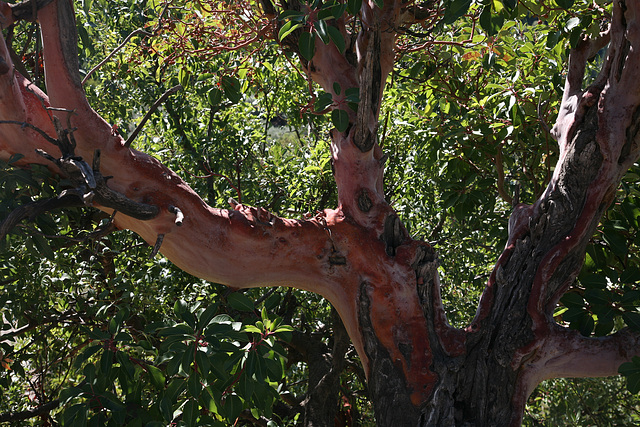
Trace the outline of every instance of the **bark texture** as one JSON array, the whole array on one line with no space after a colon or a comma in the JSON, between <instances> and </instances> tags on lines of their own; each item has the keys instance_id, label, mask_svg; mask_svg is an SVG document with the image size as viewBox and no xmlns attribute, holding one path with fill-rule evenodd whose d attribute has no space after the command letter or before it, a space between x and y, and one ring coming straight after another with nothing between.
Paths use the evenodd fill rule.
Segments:
<instances>
[{"instance_id":1,"label":"bark texture","mask_svg":"<svg viewBox=\"0 0 640 427\"><path fill-rule=\"evenodd\" d=\"M384 155L376 139L380 101L393 61L397 30L423 13L422 8L395 0L385 1L383 10L370 0L363 1L359 33L350 38L344 55L332 44L318 43L312 61L302 61L310 76L341 105L334 83L343 89L359 88L361 100L357 111L348 110L350 125L344 132L331 131L331 148L339 205L335 210L326 210L309 220L285 220L259 208L238 205L232 210L211 208L173 172L152 157L130 148L88 104L78 77L75 24L70 0L37 3L43 40L47 96L16 71L4 42L0 47L0 159L23 153L20 164L43 163L66 176L77 169L64 169L69 160L80 172L79 199L110 213L116 210L116 226L133 230L182 269L198 277L236 287L288 285L322 294L335 306L365 366L379 426L487 426L520 424L527 396L541 380L560 376L613 375L621 363L640 353L639 335L626 330L602 339L585 338L554 323L551 312L579 271L588 241L625 171L639 156L640 57L639 2L615 2L609 35L601 40L583 40L572 53L561 111L553 131L560 147L560 159L547 189L534 205L517 205L511 217L508 243L490 277L472 324L461 330L448 325L440 294L437 256L429 244L411 239L395 212L384 199L383 182ZM331 396L323 390L335 381L343 348L338 346L331 360L314 360L324 374L311 378L318 401L306 403L310 421L322 405L335 406ZM609 40L611 45L601 75L590 87L581 88L586 60ZM5 27L25 16L26 7L0 3L0 24ZM114 175L101 189L118 199L114 202L99 191L99 176ZM65 152L64 138L74 138L74 152ZM150 208L146 217L125 207ZM344 35L348 32L343 19L334 23ZM36 150L46 150L53 162L43 160ZM274 5L265 0L262 8L273 15ZM289 9L301 10L301 4L291 0ZM87 164L99 151L101 162ZM296 43L286 39L283 44L295 49Z\"/></svg>"}]
</instances>

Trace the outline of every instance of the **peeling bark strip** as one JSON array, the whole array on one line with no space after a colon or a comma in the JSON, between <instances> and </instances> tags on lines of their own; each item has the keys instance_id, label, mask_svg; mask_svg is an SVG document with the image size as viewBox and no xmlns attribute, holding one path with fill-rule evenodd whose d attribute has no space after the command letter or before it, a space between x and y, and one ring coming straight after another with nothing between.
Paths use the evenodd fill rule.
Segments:
<instances>
[{"instance_id":1,"label":"peeling bark strip","mask_svg":"<svg viewBox=\"0 0 640 427\"><path fill-rule=\"evenodd\" d=\"M382 77L380 65L380 27L378 22L375 30L367 34L366 38L367 49L364 61L362 61L359 86L360 90L360 102L358 106L358 111L353 141L362 153L367 152L372 149L377 140L377 120L381 95L382 81Z\"/></svg>"},{"instance_id":2,"label":"peeling bark strip","mask_svg":"<svg viewBox=\"0 0 640 427\"><path fill-rule=\"evenodd\" d=\"M57 11L60 29L59 33L61 52L72 83L79 91L82 87L79 69L77 46L78 42L75 18L72 2L69 0L67 1L57 1L58 7Z\"/></svg>"}]
</instances>

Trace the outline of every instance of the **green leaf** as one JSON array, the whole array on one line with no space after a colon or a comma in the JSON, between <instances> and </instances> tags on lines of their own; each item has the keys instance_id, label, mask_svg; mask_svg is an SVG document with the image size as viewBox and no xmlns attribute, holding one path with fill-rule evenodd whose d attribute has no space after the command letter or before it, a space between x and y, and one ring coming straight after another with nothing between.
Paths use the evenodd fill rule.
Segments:
<instances>
[{"instance_id":1,"label":"green leaf","mask_svg":"<svg viewBox=\"0 0 640 427\"><path fill-rule=\"evenodd\" d=\"M290 21L286 23L280 28L278 36L278 40L281 41L294 31L299 28L302 27L302 23L298 23L293 21Z\"/></svg>"},{"instance_id":2,"label":"green leaf","mask_svg":"<svg viewBox=\"0 0 640 427\"><path fill-rule=\"evenodd\" d=\"M198 329L201 330L205 329L211 322L215 315L218 309L218 304L216 303L210 305L203 311L198 315Z\"/></svg>"},{"instance_id":3,"label":"green leaf","mask_svg":"<svg viewBox=\"0 0 640 427\"><path fill-rule=\"evenodd\" d=\"M193 398L197 399L201 393L202 387L200 380L200 376L197 372L193 372L190 376L187 382L187 389L189 393Z\"/></svg>"},{"instance_id":4,"label":"green leaf","mask_svg":"<svg viewBox=\"0 0 640 427\"><path fill-rule=\"evenodd\" d=\"M235 394L231 394L226 396L225 397L222 406L226 417L228 422L233 423L238 417L243 408L242 402L240 398Z\"/></svg>"},{"instance_id":5,"label":"green leaf","mask_svg":"<svg viewBox=\"0 0 640 427\"><path fill-rule=\"evenodd\" d=\"M182 355L181 361L181 365L183 370L188 373L194 360L195 343L191 343L186 349Z\"/></svg>"},{"instance_id":6,"label":"green leaf","mask_svg":"<svg viewBox=\"0 0 640 427\"><path fill-rule=\"evenodd\" d=\"M16 162L20 160L25 157L23 154L19 153L14 153L16 154L11 155L8 161L8 164L11 165Z\"/></svg>"},{"instance_id":7,"label":"green leaf","mask_svg":"<svg viewBox=\"0 0 640 427\"><path fill-rule=\"evenodd\" d=\"M208 375L210 367L210 362L205 352L201 351L202 350L197 350L195 356L195 361L198 367L198 371L202 377L206 377Z\"/></svg>"},{"instance_id":8,"label":"green leaf","mask_svg":"<svg viewBox=\"0 0 640 427\"><path fill-rule=\"evenodd\" d=\"M159 336L165 336L169 337L170 336L185 337L194 333L193 328L185 324L179 324L173 327L169 327L160 329L158 333Z\"/></svg>"},{"instance_id":9,"label":"green leaf","mask_svg":"<svg viewBox=\"0 0 640 427\"><path fill-rule=\"evenodd\" d=\"M316 112L320 112L324 110L333 104L333 98L331 94L326 92L322 92L316 99L316 101L314 105L314 108Z\"/></svg>"},{"instance_id":10,"label":"green leaf","mask_svg":"<svg viewBox=\"0 0 640 427\"><path fill-rule=\"evenodd\" d=\"M222 97L222 92L221 90L216 88L212 88L208 93L207 95L207 99L210 105L212 106L216 106L221 103Z\"/></svg>"},{"instance_id":11,"label":"green leaf","mask_svg":"<svg viewBox=\"0 0 640 427\"><path fill-rule=\"evenodd\" d=\"M583 276L582 274L579 278L580 283L586 288L590 288L603 289L607 286L607 281L605 276L601 274L586 274Z\"/></svg>"},{"instance_id":12,"label":"green leaf","mask_svg":"<svg viewBox=\"0 0 640 427\"><path fill-rule=\"evenodd\" d=\"M82 389L78 387L70 387L63 389L60 393L59 397L60 405L65 406L70 400L83 394Z\"/></svg>"},{"instance_id":13,"label":"green leaf","mask_svg":"<svg viewBox=\"0 0 640 427\"><path fill-rule=\"evenodd\" d=\"M584 294L584 298L591 304L604 305L609 305L610 303L609 292L599 289L587 289Z\"/></svg>"},{"instance_id":14,"label":"green leaf","mask_svg":"<svg viewBox=\"0 0 640 427\"><path fill-rule=\"evenodd\" d=\"M374 0L374 3L379 7L377 8L383 9L384 7L384 0Z\"/></svg>"},{"instance_id":15,"label":"green leaf","mask_svg":"<svg viewBox=\"0 0 640 427\"><path fill-rule=\"evenodd\" d=\"M516 7L518 3L518 0L502 0L502 3L510 10L514 10Z\"/></svg>"},{"instance_id":16,"label":"green leaf","mask_svg":"<svg viewBox=\"0 0 640 427\"><path fill-rule=\"evenodd\" d=\"M347 0L347 11L352 15L356 15L359 13L362 6L362 0Z\"/></svg>"},{"instance_id":17,"label":"green leaf","mask_svg":"<svg viewBox=\"0 0 640 427\"><path fill-rule=\"evenodd\" d=\"M243 327L243 332L254 333L262 334L262 331L254 325L247 325Z\"/></svg>"},{"instance_id":18,"label":"green leaf","mask_svg":"<svg viewBox=\"0 0 640 427\"><path fill-rule=\"evenodd\" d=\"M183 420L187 426L192 427L196 425L197 423L199 412L199 406L196 400L188 400L183 408Z\"/></svg>"},{"instance_id":19,"label":"green leaf","mask_svg":"<svg viewBox=\"0 0 640 427\"><path fill-rule=\"evenodd\" d=\"M560 39L561 33L560 31L556 31L554 32L550 32L547 36L546 42L546 46L548 49L552 49L556 46Z\"/></svg>"},{"instance_id":20,"label":"green leaf","mask_svg":"<svg viewBox=\"0 0 640 427\"><path fill-rule=\"evenodd\" d=\"M324 21L332 19L336 19L340 17L346 8L346 5L336 4L336 5L327 7L326 5L320 10L318 11L317 15L317 19Z\"/></svg>"},{"instance_id":21,"label":"green leaf","mask_svg":"<svg viewBox=\"0 0 640 427\"><path fill-rule=\"evenodd\" d=\"M576 329L584 336L588 336L594 331L595 322L593 318L590 314L585 311L582 311L580 316L575 319L571 322L571 328Z\"/></svg>"},{"instance_id":22,"label":"green leaf","mask_svg":"<svg viewBox=\"0 0 640 427\"><path fill-rule=\"evenodd\" d=\"M638 312L623 312L622 317L625 322L629 327L631 329L640 332L640 313Z\"/></svg>"},{"instance_id":23,"label":"green leaf","mask_svg":"<svg viewBox=\"0 0 640 427\"><path fill-rule=\"evenodd\" d=\"M504 23L504 19L500 13L493 12L491 6L486 5L480 15L479 21L481 26L489 36L494 36L499 32L502 27Z\"/></svg>"},{"instance_id":24,"label":"green leaf","mask_svg":"<svg viewBox=\"0 0 640 427\"><path fill-rule=\"evenodd\" d=\"M190 76L190 72L184 67L180 69L178 76L178 80L181 85L186 88L189 84Z\"/></svg>"},{"instance_id":25,"label":"green leaf","mask_svg":"<svg viewBox=\"0 0 640 427\"><path fill-rule=\"evenodd\" d=\"M255 309L253 301L246 295L242 293L238 292L233 292L235 293L230 294L227 299L229 304L235 309L241 311L251 312Z\"/></svg>"},{"instance_id":26,"label":"green leaf","mask_svg":"<svg viewBox=\"0 0 640 427\"><path fill-rule=\"evenodd\" d=\"M443 20L444 24L450 24L456 21L457 19L465 14L469 8L473 0L451 0L446 8Z\"/></svg>"},{"instance_id":27,"label":"green leaf","mask_svg":"<svg viewBox=\"0 0 640 427\"><path fill-rule=\"evenodd\" d=\"M32 242L33 240L34 245L37 249L39 254L52 261L55 257L54 253L48 241L42 235L37 234L31 236Z\"/></svg>"},{"instance_id":28,"label":"green leaf","mask_svg":"<svg viewBox=\"0 0 640 427\"><path fill-rule=\"evenodd\" d=\"M572 7L575 0L554 0L556 4L560 7L564 9L569 9Z\"/></svg>"},{"instance_id":29,"label":"green leaf","mask_svg":"<svg viewBox=\"0 0 640 427\"><path fill-rule=\"evenodd\" d=\"M113 363L114 352L111 350L105 350L101 357L100 364L100 369L103 376L107 376L107 378L110 374Z\"/></svg>"},{"instance_id":30,"label":"green leaf","mask_svg":"<svg viewBox=\"0 0 640 427\"><path fill-rule=\"evenodd\" d=\"M333 85L333 89L335 94L339 96L341 92L341 87L339 83L338 82L334 82Z\"/></svg>"},{"instance_id":31,"label":"green leaf","mask_svg":"<svg viewBox=\"0 0 640 427\"><path fill-rule=\"evenodd\" d=\"M628 240L624 235L617 230L612 227L605 227L603 230L603 235L604 239L610 247L613 252L617 255L621 257L626 256L628 250L627 246Z\"/></svg>"},{"instance_id":32,"label":"green leaf","mask_svg":"<svg viewBox=\"0 0 640 427\"><path fill-rule=\"evenodd\" d=\"M174 310L175 315L180 316L180 315L188 310L188 306L186 302L184 300L180 299L174 303L173 311Z\"/></svg>"},{"instance_id":33,"label":"green leaf","mask_svg":"<svg viewBox=\"0 0 640 427\"><path fill-rule=\"evenodd\" d=\"M315 52L315 33L303 32L300 36L298 43L298 46L301 54L306 60L311 61Z\"/></svg>"},{"instance_id":34,"label":"green leaf","mask_svg":"<svg viewBox=\"0 0 640 427\"><path fill-rule=\"evenodd\" d=\"M173 420L173 413L172 404L170 398L166 396L165 396L158 402L160 412L165 420L169 422Z\"/></svg>"},{"instance_id":35,"label":"green leaf","mask_svg":"<svg viewBox=\"0 0 640 427\"><path fill-rule=\"evenodd\" d=\"M304 17L304 13L300 11L290 10L286 10L281 13L278 17L279 20L283 21L289 19L293 21L301 21Z\"/></svg>"},{"instance_id":36,"label":"green leaf","mask_svg":"<svg viewBox=\"0 0 640 427\"><path fill-rule=\"evenodd\" d=\"M349 117L348 113L344 110L340 109L334 109L331 114L331 120L333 124L338 131L342 132L346 131L349 125Z\"/></svg>"},{"instance_id":37,"label":"green leaf","mask_svg":"<svg viewBox=\"0 0 640 427\"><path fill-rule=\"evenodd\" d=\"M584 307L584 300L582 296L578 293L576 292L567 292L561 299L561 301L565 306L570 307Z\"/></svg>"},{"instance_id":38,"label":"green leaf","mask_svg":"<svg viewBox=\"0 0 640 427\"><path fill-rule=\"evenodd\" d=\"M146 368L150 378L152 385L156 388L162 390L164 389L165 381L165 377L160 369L152 365L147 365Z\"/></svg>"},{"instance_id":39,"label":"green leaf","mask_svg":"<svg viewBox=\"0 0 640 427\"><path fill-rule=\"evenodd\" d=\"M640 281L640 270L636 267L632 266L625 269L620 278L620 282L627 284L633 284L639 281Z\"/></svg>"},{"instance_id":40,"label":"green leaf","mask_svg":"<svg viewBox=\"0 0 640 427\"><path fill-rule=\"evenodd\" d=\"M64 410L62 421L63 419L62 425L64 426L83 427L87 425L87 406L84 404L76 404Z\"/></svg>"},{"instance_id":41,"label":"green leaf","mask_svg":"<svg viewBox=\"0 0 640 427\"><path fill-rule=\"evenodd\" d=\"M332 26L328 26L327 30L330 38L333 42L340 53L344 53L346 48L345 40L342 34L336 27Z\"/></svg>"},{"instance_id":42,"label":"green leaf","mask_svg":"<svg viewBox=\"0 0 640 427\"><path fill-rule=\"evenodd\" d=\"M317 20L314 24L315 31L325 45L329 43L330 40L327 28L328 27L325 21L321 20Z\"/></svg>"},{"instance_id":43,"label":"green leaf","mask_svg":"<svg viewBox=\"0 0 640 427\"><path fill-rule=\"evenodd\" d=\"M85 362L93 355L103 348L102 345L97 345L89 346L84 349L82 353L78 356L74 362L74 367L79 368L81 367L84 362Z\"/></svg>"},{"instance_id":44,"label":"green leaf","mask_svg":"<svg viewBox=\"0 0 640 427\"><path fill-rule=\"evenodd\" d=\"M225 95L231 102L235 104L239 102L242 98L241 87L240 83L238 79L232 76L223 76L221 79L221 84L224 91Z\"/></svg>"}]
</instances>

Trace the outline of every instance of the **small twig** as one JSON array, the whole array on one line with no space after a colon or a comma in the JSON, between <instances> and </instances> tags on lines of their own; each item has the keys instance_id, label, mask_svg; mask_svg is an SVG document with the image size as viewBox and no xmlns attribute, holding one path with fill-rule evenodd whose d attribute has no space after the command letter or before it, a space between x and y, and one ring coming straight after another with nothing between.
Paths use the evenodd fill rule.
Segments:
<instances>
[{"instance_id":1,"label":"small twig","mask_svg":"<svg viewBox=\"0 0 640 427\"><path fill-rule=\"evenodd\" d=\"M265 293L259 298L255 301L255 305L257 305L263 302L264 301L274 293L278 288L279 287L272 287L269 291Z\"/></svg>"},{"instance_id":2,"label":"small twig","mask_svg":"<svg viewBox=\"0 0 640 427\"><path fill-rule=\"evenodd\" d=\"M547 133L551 134L551 130L545 120L542 114L541 108L542 104L542 94L540 94L539 100L537 106L537 111L538 119L542 127Z\"/></svg>"},{"instance_id":3,"label":"small twig","mask_svg":"<svg viewBox=\"0 0 640 427\"><path fill-rule=\"evenodd\" d=\"M137 136L143 127L146 122L154 111L171 95L178 91L178 90L182 89L182 85L177 85L164 92L162 95L152 106L126 141L124 145L128 148Z\"/></svg>"},{"instance_id":4,"label":"small twig","mask_svg":"<svg viewBox=\"0 0 640 427\"><path fill-rule=\"evenodd\" d=\"M183 224L184 219L184 215L181 210L177 207L169 204L168 211L176 215L175 224L178 226L182 226Z\"/></svg>"},{"instance_id":5,"label":"small twig","mask_svg":"<svg viewBox=\"0 0 640 427\"><path fill-rule=\"evenodd\" d=\"M382 138L379 144L380 147L383 147L386 139L387 133L387 128L389 120L390 114L390 110L387 110L382 134Z\"/></svg>"},{"instance_id":6,"label":"small twig","mask_svg":"<svg viewBox=\"0 0 640 427\"><path fill-rule=\"evenodd\" d=\"M150 258L154 258L158 253L162 244L165 234L158 234L157 239L154 245Z\"/></svg>"},{"instance_id":7,"label":"small twig","mask_svg":"<svg viewBox=\"0 0 640 427\"><path fill-rule=\"evenodd\" d=\"M24 128L25 127L29 128L35 131L41 135L49 142L57 146L58 146L58 141L50 136L43 130L29 123L25 122L16 121L10 120L0 120L0 124L12 124L19 125Z\"/></svg>"},{"instance_id":8,"label":"small twig","mask_svg":"<svg viewBox=\"0 0 640 427\"><path fill-rule=\"evenodd\" d=\"M495 158L495 164L498 176L497 179L497 186L498 192L502 199L509 204L513 204L513 199L507 192L504 186L504 182L505 176L503 163L502 156L502 146L500 143L497 148L497 152Z\"/></svg>"},{"instance_id":9,"label":"small twig","mask_svg":"<svg viewBox=\"0 0 640 427\"><path fill-rule=\"evenodd\" d=\"M182 166L181 167L185 172L195 178L201 179L205 179L214 176L220 177L225 179L229 184L236 192L240 203L242 202L241 192L239 188L234 185L232 180L228 176L221 174L213 172L211 170L209 163L206 158L203 165L204 169L210 174L203 176L195 175Z\"/></svg>"},{"instance_id":10,"label":"small twig","mask_svg":"<svg viewBox=\"0 0 640 427\"><path fill-rule=\"evenodd\" d=\"M103 65L121 49L127 44L132 37L138 34L143 34L148 36L152 36L154 35L142 29L137 29L127 36L123 42L117 47L106 57L98 64L89 71L80 84L84 85L85 83L95 71Z\"/></svg>"}]
</instances>

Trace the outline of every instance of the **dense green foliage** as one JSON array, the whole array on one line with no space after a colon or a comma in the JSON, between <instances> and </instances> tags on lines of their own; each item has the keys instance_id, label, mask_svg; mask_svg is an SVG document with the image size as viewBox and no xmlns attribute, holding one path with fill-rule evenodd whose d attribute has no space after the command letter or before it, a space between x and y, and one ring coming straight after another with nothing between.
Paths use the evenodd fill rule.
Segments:
<instances>
[{"instance_id":1,"label":"dense green foliage","mask_svg":"<svg viewBox=\"0 0 640 427\"><path fill-rule=\"evenodd\" d=\"M306 365L288 344L292 331L321 338L329 346L334 317L328 304L316 295L286 289L235 291L188 276L159 256L150 258L151 248L131 233L111 230L109 217L88 208L47 213L17 227L0 244L0 310L2 317L0 352L0 414L13 414L60 399L50 415L23 421L35 424L160 426L175 421L182 425L236 425L261 420L269 425L294 425L300 418L300 401L306 390ZM480 294L507 237L507 222L513 201L531 203L541 194L553 171L558 149L548 132L559 106L568 51L583 32L594 34L607 14L605 1L487 1L444 0L444 15L431 27L414 26L399 42L398 58L381 108L380 141L389 158L385 178L386 196L412 234L434 244L440 256L443 294L452 325L463 326L472 318ZM225 207L229 197L297 219L337 204L326 135L331 126L340 126L340 116L315 112L323 93L309 84L294 55L283 52L276 42L261 38L239 50L223 50L213 36L230 37L232 20L220 20L202 1L84 0L76 1L81 71L84 76L136 29L145 29L88 77L85 88L92 106L126 138L158 97L178 83L184 88L154 113L133 145L175 169L212 206ZM640 330L640 290L640 193L637 185L639 169L631 170L589 248L584 271L558 307L556 319L589 335L603 336L626 325ZM525 418L526 425L629 425L640 421L640 398L625 391L624 379L605 380L555 380L542 384L533 394ZM43 168L19 169L0 164L0 219L27 202L56 196L66 185ZM352 350L342 378L342 416L356 415L363 426L373 422L361 368ZM23 23L13 29L15 51L21 52L30 78L44 89L36 24ZM316 43L341 40L321 23L302 39L301 53L307 57ZM620 368L628 377L628 389L637 394L640 387L640 359ZM284 14L282 21L304 23L305 15ZM350 1L335 14L357 11L357 1Z\"/></svg>"}]
</instances>

